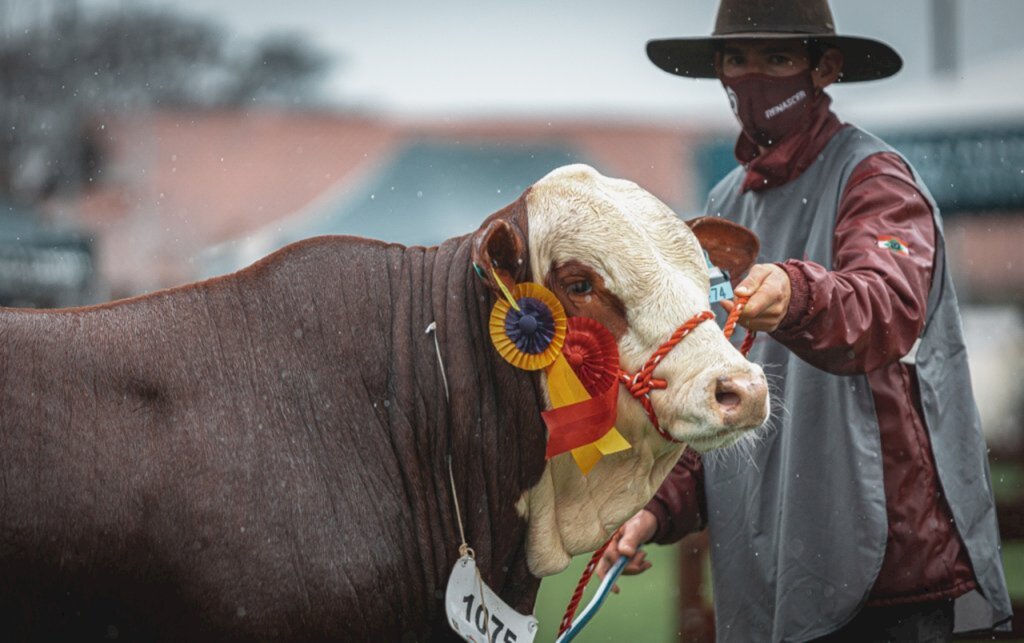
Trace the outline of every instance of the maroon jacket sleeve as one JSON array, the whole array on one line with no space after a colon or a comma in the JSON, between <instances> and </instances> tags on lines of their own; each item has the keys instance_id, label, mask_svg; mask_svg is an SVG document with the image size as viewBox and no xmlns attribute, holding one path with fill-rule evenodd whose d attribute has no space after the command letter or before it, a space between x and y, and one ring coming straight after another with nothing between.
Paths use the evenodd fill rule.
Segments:
<instances>
[{"instance_id":1,"label":"maroon jacket sleeve","mask_svg":"<svg viewBox=\"0 0 1024 643\"><path fill-rule=\"evenodd\" d=\"M686 448L680 459L669 473L652 500L644 508L653 513L657 519L658 528L651 542L662 544L674 543L690 533L703 529L706 512L703 478L703 471L700 455L692 449Z\"/></svg>"},{"instance_id":2,"label":"maroon jacket sleeve","mask_svg":"<svg viewBox=\"0 0 1024 643\"><path fill-rule=\"evenodd\" d=\"M833 239L833 265L830 269L812 262L792 259L779 264L789 274L793 293L787 314L772 336L810 364L833 374L867 373L907 355L923 328L935 249L935 228L930 206L918 189L908 168L896 154L882 153L865 158L855 169L842 196ZM899 246L886 242L893 238L900 240Z\"/></svg>"}]
</instances>

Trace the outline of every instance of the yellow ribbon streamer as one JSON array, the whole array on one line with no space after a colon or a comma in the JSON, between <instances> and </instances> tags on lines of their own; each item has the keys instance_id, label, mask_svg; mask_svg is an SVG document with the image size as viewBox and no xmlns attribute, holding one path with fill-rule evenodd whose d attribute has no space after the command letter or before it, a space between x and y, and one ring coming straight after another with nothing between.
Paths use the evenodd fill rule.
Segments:
<instances>
[{"instance_id":1,"label":"yellow ribbon streamer","mask_svg":"<svg viewBox=\"0 0 1024 643\"><path fill-rule=\"evenodd\" d=\"M604 455L608 455L631 448L630 443L617 430L614 425L604 436L592 444Z\"/></svg>"},{"instance_id":2,"label":"yellow ribbon streamer","mask_svg":"<svg viewBox=\"0 0 1024 643\"><path fill-rule=\"evenodd\" d=\"M587 400L591 397L562 354L560 354L547 370L549 395L554 409ZM613 425L606 434L593 443L572 449L571 453L578 466L586 476L603 455L608 455L631 448L630 444Z\"/></svg>"},{"instance_id":3,"label":"yellow ribbon streamer","mask_svg":"<svg viewBox=\"0 0 1024 643\"><path fill-rule=\"evenodd\" d=\"M517 302L503 282L503 280L497 275L496 270L492 267L492 277L499 287L505 297L513 308L515 310L519 313L520 308Z\"/></svg>"},{"instance_id":4,"label":"yellow ribbon streamer","mask_svg":"<svg viewBox=\"0 0 1024 643\"><path fill-rule=\"evenodd\" d=\"M568 363L563 354L559 354L547 371L549 392L553 408L558 408L590 399L590 395Z\"/></svg>"}]
</instances>

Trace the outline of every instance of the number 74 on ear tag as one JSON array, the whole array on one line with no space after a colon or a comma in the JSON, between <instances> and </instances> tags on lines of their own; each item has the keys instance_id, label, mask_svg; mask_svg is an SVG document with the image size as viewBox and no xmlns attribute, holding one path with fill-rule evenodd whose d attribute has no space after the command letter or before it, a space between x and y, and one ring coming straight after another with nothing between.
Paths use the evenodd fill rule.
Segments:
<instances>
[{"instance_id":1,"label":"number 74 on ear tag","mask_svg":"<svg viewBox=\"0 0 1024 643\"><path fill-rule=\"evenodd\" d=\"M480 578L474 559L464 555L456 562L449 579L446 592L446 611L452 629L466 641L473 643L532 643L538 630L538 620L532 616L525 616L517 612L505 603Z\"/></svg>"},{"instance_id":2,"label":"number 74 on ear tag","mask_svg":"<svg viewBox=\"0 0 1024 643\"><path fill-rule=\"evenodd\" d=\"M713 304L719 301L733 299L734 294L731 285L729 274L711 263L708 253L705 251L704 255L709 272L710 284L709 303Z\"/></svg>"}]
</instances>

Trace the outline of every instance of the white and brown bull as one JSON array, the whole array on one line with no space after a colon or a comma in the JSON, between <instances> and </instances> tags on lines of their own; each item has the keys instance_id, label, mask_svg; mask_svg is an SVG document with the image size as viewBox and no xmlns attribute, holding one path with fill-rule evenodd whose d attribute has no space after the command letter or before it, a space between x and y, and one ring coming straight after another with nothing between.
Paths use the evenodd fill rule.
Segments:
<instances>
[{"instance_id":1,"label":"white and brown bull","mask_svg":"<svg viewBox=\"0 0 1024 643\"><path fill-rule=\"evenodd\" d=\"M53 311L0 310L0 624L13 639L121 638L160 640L439 640L453 636L444 617L443 590L460 545L448 465L449 454L466 532L485 580L512 606L529 612L541 577L563 570L571 556L593 550L650 498L687 443L702 451L728 445L768 417L764 375L730 346L713 322L700 324L655 370L668 388L651 392L650 403L670 441L654 430L645 409L623 388L619 393L617 427L634 448L604 458L585 478L567 454L545 460L545 376L512 368L492 348L487 329L496 284L477 277L474 262L510 284L533 280L555 292L570 316L592 316L615 334L624 371L635 372L680 324L708 307L708 274L696 236L667 207L633 183L604 177L579 164L554 171L471 234L427 249L347 237L324 237L293 244L237 274L94 307ZM757 253L741 229L707 219L695 228L736 272ZM433 321L451 392L447 398L432 337L423 332Z\"/></svg>"}]
</instances>

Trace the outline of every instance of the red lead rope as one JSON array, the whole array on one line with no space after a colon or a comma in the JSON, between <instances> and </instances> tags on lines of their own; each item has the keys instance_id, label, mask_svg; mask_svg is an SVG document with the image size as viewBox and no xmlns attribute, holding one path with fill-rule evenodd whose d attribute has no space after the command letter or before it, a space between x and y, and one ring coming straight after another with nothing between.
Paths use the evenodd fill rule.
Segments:
<instances>
[{"instance_id":1,"label":"red lead rope","mask_svg":"<svg viewBox=\"0 0 1024 643\"><path fill-rule=\"evenodd\" d=\"M699 324L714 316L709 310L696 315L677 329L669 339L654 354L636 374L632 375L620 370L619 380L644 407L654 427L663 438L672 442L681 442L672 437L660 427L649 398L649 391L656 389L664 389L667 385L666 380L652 378L652 373L663 357ZM614 533L598 550L596 550L585 568L566 608L557 636L561 637L570 627L585 589L596 569L598 563L614 537ZM722 332L728 340L733 335L737 321L749 297L736 297L734 307L727 319ZM748 354L753 344L756 332L748 332L739 350L744 357Z\"/></svg>"},{"instance_id":2,"label":"red lead rope","mask_svg":"<svg viewBox=\"0 0 1024 643\"><path fill-rule=\"evenodd\" d=\"M587 565L572 595L560 625L557 637L561 637L570 627L586 586L593 574L599 561L612 541L611 538L595 551Z\"/></svg>"}]
</instances>

